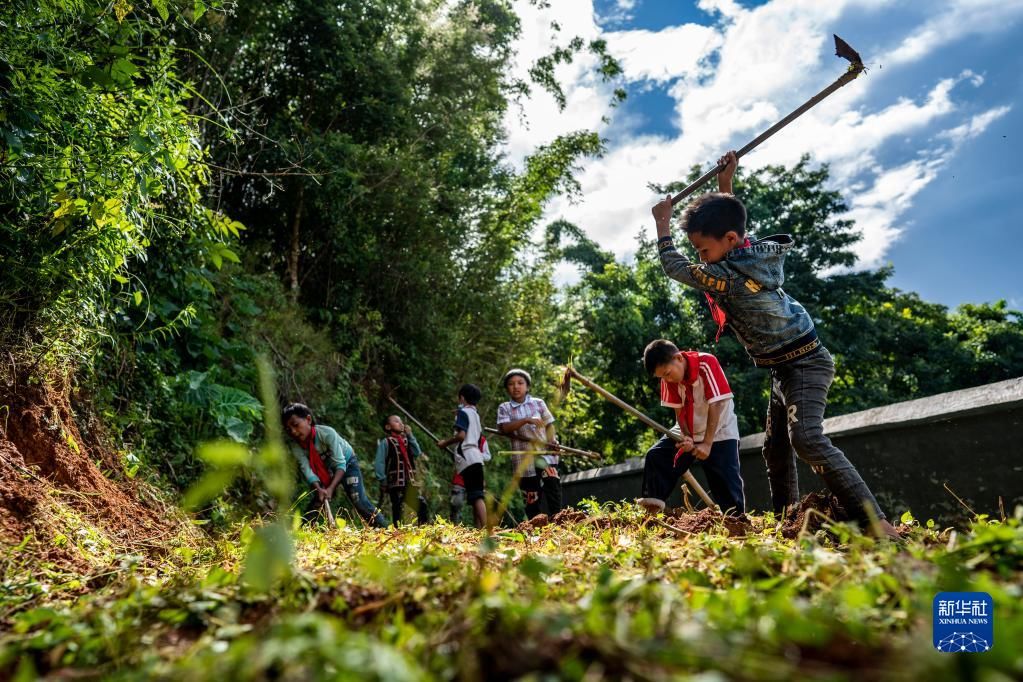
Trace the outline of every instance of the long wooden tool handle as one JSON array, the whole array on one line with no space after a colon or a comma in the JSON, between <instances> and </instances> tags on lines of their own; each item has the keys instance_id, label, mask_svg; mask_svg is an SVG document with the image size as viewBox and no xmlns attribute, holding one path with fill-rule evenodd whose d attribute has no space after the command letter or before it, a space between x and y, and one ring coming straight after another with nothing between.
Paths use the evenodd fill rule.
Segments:
<instances>
[{"instance_id":1,"label":"long wooden tool handle","mask_svg":"<svg viewBox=\"0 0 1023 682\"><path fill-rule=\"evenodd\" d=\"M323 509L327 518L329 527L333 528L337 528L336 520L330 507L330 499L324 501L323 505Z\"/></svg>"},{"instance_id":2,"label":"long wooden tool handle","mask_svg":"<svg viewBox=\"0 0 1023 682\"><path fill-rule=\"evenodd\" d=\"M682 440L681 435L675 434L669 429L657 422L611 393L591 380L581 374L572 367L568 367L567 370L573 378L638 419L655 430L678 441Z\"/></svg>"},{"instance_id":3,"label":"long wooden tool handle","mask_svg":"<svg viewBox=\"0 0 1023 682\"><path fill-rule=\"evenodd\" d=\"M553 448L551 449L512 451L502 451L503 454L534 454L538 455L547 454L565 457L577 456L598 461L601 458L598 453L574 449L558 444L555 450L553 445L544 447Z\"/></svg>"},{"instance_id":4,"label":"long wooden tool handle","mask_svg":"<svg viewBox=\"0 0 1023 682\"><path fill-rule=\"evenodd\" d=\"M593 459L601 459L604 455L594 451L588 451L575 448L558 443L557 448L559 452L554 452L554 454L563 454L576 455ZM484 431L511 439L510 434L505 434L496 428L490 427L484 427ZM542 445L547 448L553 448L555 444L540 440L532 440L534 444Z\"/></svg>"},{"instance_id":5,"label":"long wooden tool handle","mask_svg":"<svg viewBox=\"0 0 1023 682\"><path fill-rule=\"evenodd\" d=\"M410 420L432 439L433 443L436 444L440 439L436 436L408 411L397 402L394 398L389 396L388 400L406 416ZM455 456L455 451L450 447L445 450Z\"/></svg>"},{"instance_id":6,"label":"long wooden tool handle","mask_svg":"<svg viewBox=\"0 0 1023 682\"><path fill-rule=\"evenodd\" d=\"M752 150L838 89L855 79L864 69L864 65L853 63L846 72L830 85L812 97L799 107L769 128L736 152L736 156L740 158ZM672 197L671 202L673 206L700 188L724 169L724 165L718 165L706 173L677 194Z\"/></svg>"},{"instance_id":7,"label":"long wooden tool handle","mask_svg":"<svg viewBox=\"0 0 1023 682\"><path fill-rule=\"evenodd\" d=\"M556 455L563 454L558 451L550 450L501 450L494 453L498 455L534 455L538 456L547 455Z\"/></svg>"},{"instance_id":8,"label":"long wooden tool handle","mask_svg":"<svg viewBox=\"0 0 1023 682\"><path fill-rule=\"evenodd\" d=\"M573 378L624 410L652 428L678 442L682 440L682 436L673 432L601 387L569 366L567 370ZM682 478L689 484L704 503L713 509L716 505L696 479L687 471Z\"/></svg>"}]
</instances>

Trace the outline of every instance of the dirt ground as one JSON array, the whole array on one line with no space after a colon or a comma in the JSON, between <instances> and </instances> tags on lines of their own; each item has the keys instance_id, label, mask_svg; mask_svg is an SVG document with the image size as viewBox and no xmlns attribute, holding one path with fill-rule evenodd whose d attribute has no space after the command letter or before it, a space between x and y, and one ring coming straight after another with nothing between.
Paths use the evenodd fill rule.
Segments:
<instances>
[{"instance_id":1,"label":"dirt ground","mask_svg":"<svg viewBox=\"0 0 1023 682\"><path fill-rule=\"evenodd\" d=\"M172 513L143 485L126 477L116 452L104 443L83 439L72 413L66 390L50 386L22 385L0 389L0 478L0 539L6 547L17 547L25 542L25 556L52 563L56 569L81 570L89 563L75 547L72 525L77 523L94 528L101 533L104 544L115 554L146 554L180 529L180 517ZM9 552L2 560L17 561Z\"/></svg>"},{"instance_id":2,"label":"dirt ground","mask_svg":"<svg viewBox=\"0 0 1023 682\"><path fill-rule=\"evenodd\" d=\"M812 534L831 521L838 522L850 521L851 517L832 494L823 491L806 494L793 512L786 516L781 527L781 534L788 539L796 538L802 530ZM696 511L688 511L684 508L678 507L665 511L665 522L674 528L689 534L701 533L721 524L732 537L744 537L753 530L753 523L748 516L723 516L720 512L707 508ZM517 529L521 532L535 531L549 525L568 525L580 523L600 523L601 519L591 517L579 509L566 508L553 517L541 514L520 523Z\"/></svg>"}]
</instances>

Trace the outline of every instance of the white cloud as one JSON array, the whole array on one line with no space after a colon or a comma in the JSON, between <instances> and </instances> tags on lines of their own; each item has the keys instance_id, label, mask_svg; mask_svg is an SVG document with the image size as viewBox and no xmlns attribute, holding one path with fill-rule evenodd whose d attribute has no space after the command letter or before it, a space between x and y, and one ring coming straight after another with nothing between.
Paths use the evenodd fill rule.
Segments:
<instances>
[{"instance_id":1,"label":"white cloud","mask_svg":"<svg viewBox=\"0 0 1023 682\"><path fill-rule=\"evenodd\" d=\"M616 25L621 24L632 19L633 15L633 11L637 3L637 0L615 0L614 5L607 14L600 16L600 21L601 25Z\"/></svg>"},{"instance_id":2,"label":"white cloud","mask_svg":"<svg viewBox=\"0 0 1023 682\"><path fill-rule=\"evenodd\" d=\"M735 0L699 0L696 5L702 10L709 13L718 13L727 18L735 17L742 13L743 9Z\"/></svg>"},{"instance_id":3,"label":"white cloud","mask_svg":"<svg viewBox=\"0 0 1023 682\"><path fill-rule=\"evenodd\" d=\"M915 160L895 168L884 170L875 176L871 187L854 195L849 212L845 217L854 221L864 238L854 247L861 265L870 266L880 265L888 247L903 231L898 225L900 216L910 208L913 198L936 177L943 163L940 159Z\"/></svg>"},{"instance_id":4,"label":"white cloud","mask_svg":"<svg viewBox=\"0 0 1023 682\"><path fill-rule=\"evenodd\" d=\"M843 109L841 99L831 106L813 110L791 127L778 134L769 145L755 152L755 165L778 164L792 164L804 153L811 151L815 161L831 164L833 180L841 185L851 182L862 172L876 165L876 155L886 142L924 129L955 110L956 106L952 98L953 88L970 77L965 71L960 77L941 79L919 103L904 97L876 112L866 114L860 109Z\"/></svg>"},{"instance_id":5,"label":"white cloud","mask_svg":"<svg viewBox=\"0 0 1023 682\"><path fill-rule=\"evenodd\" d=\"M855 194L847 217L855 221L865 238L855 247L861 265L874 266L882 264L887 247L903 232L898 225L901 217L908 213L915 196L949 164L963 143L980 135L993 123L1011 110L1011 106L998 106L971 117L966 123L940 132L935 138L951 142L935 150L923 152L921 158L877 174L870 189Z\"/></svg>"},{"instance_id":6,"label":"white cloud","mask_svg":"<svg viewBox=\"0 0 1023 682\"><path fill-rule=\"evenodd\" d=\"M535 86L521 113L513 105L506 119L506 127L509 133L507 146L510 159L517 165L540 144L545 144L560 135L583 129L604 129L612 87L601 82L594 72L597 62L595 57L584 51L569 64L559 65L555 74L564 85L566 104L564 111L560 111L554 96ZM519 0L514 4L522 26L521 36L516 45L516 58L510 69L512 76L527 80L529 68L540 58L550 53L555 46L563 45L578 35L587 41L600 37L601 32L596 22L592 0L560 0L541 10L525 0ZM561 26L561 31L551 31L551 21Z\"/></svg>"},{"instance_id":7,"label":"white cloud","mask_svg":"<svg viewBox=\"0 0 1023 682\"><path fill-rule=\"evenodd\" d=\"M985 82L985 78L982 75L974 73L971 69L966 69L962 72L962 76L969 79L972 85L976 87L980 87Z\"/></svg>"},{"instance_id":8,"label":"white cloud","mask_svg":"<svg viewBox=\"0 0 1023 682\"><path fill-rule=\"evenodd\" d=\"M1023 18L1023 5L1017 0L947 0L940 3L927 3L927 12L931 17L921 26L917 27L894 49L880 60L885 66L894 66L919 60L950 43L974 35L998 32L1010 29Z\"/></svg>"},{"instance_id":9,"label":"white cloud","mask_svg":"<svg viewBox=\"0 0 1023 682\"><path fill-rule=\"evenodd\" d=\"M954 144L958 145L983 133L990 124L1002 117L1011 110L1011 106L1003 105L986 111L974 116L967 122L959 126L941 132L937 137L951 140Z\"/></svg>"},{"instance_id":10,"label":"white cloud","mask_svg":"<svg viewBox=\"0 0 1023 682\"><path fill-rule=\"evenodd\" d=\"M874 21L893 0L774 0L750 10L731 0L701 0L699 7L708 13L708 25L684 24L653 31L631 30L600 32L590 0L557 0L550 10L562 26L561 43L575 35L607 38L610 51L621 59L627 83L662 87L675 102L675 123L681 133L663 137L644 133L633 118L614 113L614 125L605 125L611 87L588 74L594 64L581 60L564 71L568 107L558 114L552 98L537 92L526 105L529 129L511 120L509 150L513 159L560 134L589 126L609 139L609 151L603 158L587 162L579 178L583 191L578 204L556 199L547 209L547 217L572 220L603 246L624 257L635 248L635 234L650 224L649 208L656 199L647 186L683 178L694 163L707 167L727 148L737 148L841 74L842 62L833 56L829 34L847 17L867 13ZM743 160L747 168L776 163L791 164L804 154L831 165L833 183L846 194L864 238L856 250L864 267L880 263L917 195L940 173L965 139L975 137L1010 109L1006 105L975 114L961 113L970 97L961 89L983 87L984 77L967 69L932 81L928 91L912 97L887 95L887 84L899 75L899 67L959 38L991 29L998 22L1000 31L1023 15L1023 2L960 0L930 7L922 25L908 25L882 60L884 65L844 87ZM549 17L522 1L515 6L525 9L522 73L534 59L550 51L550 37L542 35ZM878 160L891 158L891 146L910 144L888 165ZM913 42L924 33L928 41Z\"/></svg>"},{"instance_id":11,"label":"white cloud","mask_svg":"<svg viewBox=\"0 0 1023 682\"><path fill-rule=\"evenodd\" d=\"M662 84L681 77L698 75L701 71L700 60L718 48L721 42L721 34L713 28L692 24L666 27L660 31L634 30L606 34L609 50L621 63L627 80L635 82L649 80Z\"/></svg>"}]
</instances>

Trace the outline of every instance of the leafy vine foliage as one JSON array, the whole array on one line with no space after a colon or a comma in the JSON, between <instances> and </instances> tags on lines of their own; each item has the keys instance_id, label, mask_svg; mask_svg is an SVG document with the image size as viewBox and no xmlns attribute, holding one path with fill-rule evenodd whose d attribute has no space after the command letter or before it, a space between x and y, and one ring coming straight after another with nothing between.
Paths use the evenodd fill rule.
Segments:
<instances>
[{"instance_id":1,"label":"leafy vine foliage","mask_svg":"<svg viewBox=\"0 0 1023 682\"><path fill-rule=\"evenodd\" d=\"M0 8L0 90L3 94L0 127L4 143L0 156L0 334L4 346L49 353L52 360L90 362L98 342L131 308L148 306L146 283L134 275L155 239L171 243L198 241L215 253L232 224L206 206L205 191L209 178L202 141L186 102L190 95L177 74L173 47L166 37L166 26L155 9L124 11L123 5L68 0L39 3L16 0Z\"/></svg>"}]
</instances>

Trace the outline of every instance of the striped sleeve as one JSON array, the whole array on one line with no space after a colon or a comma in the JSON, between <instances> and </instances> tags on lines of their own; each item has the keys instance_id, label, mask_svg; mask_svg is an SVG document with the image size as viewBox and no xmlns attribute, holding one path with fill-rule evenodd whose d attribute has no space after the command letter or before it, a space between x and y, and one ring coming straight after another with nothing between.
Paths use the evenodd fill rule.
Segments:
<instances>
[{"instance_id":1,"label":"striped sleeve","mask_svg":"<svg viewBox=\"0 0 1023 682\"><path fill-rule=\"evenodd\" d=\"M732 398L732 392L722 369L716 357L708 353L700 353L700 374L704 388L704 396L707 403L711 403Z\"/></svg>"},{"instance_id":2,"label":"striped sleeve","mask_svg":"<svg viewBox=\"0 0 1023 682\"><path fill-rule=\"evenodd\" d=\"M511 414L511 406L510 402L500 403L497 412L497 423L498 425L512 421Z\"/></svg>"},{"instance_id":3,"label":"striped sleeve","mask_svg":"<svg viewBox=\"0 0 1023 682\"><path fill-rule=\"evenodd\" d=\"M677 250L672 241L668 239L659 241L659 254L663 270L667 276L682 283L707 292L719 294L729 294L739 279L733 271L722 263L709 264L695 263Z\"/></svg>"},{"instance_id":4,"label":"striped sleeve","mask_svg":"<svg viewBox=\"0 0 1023 682\"><path fill-rule=\"evenodd\" d=\"M679 385L676 383L668 382L662 379L660 383L661 406L678 409L684 406L684 399L679 391Z\"/></svg>"}]
</instances>

